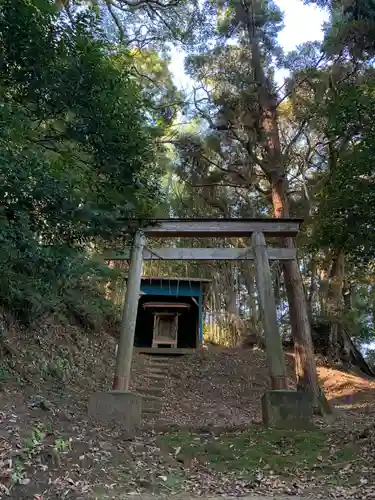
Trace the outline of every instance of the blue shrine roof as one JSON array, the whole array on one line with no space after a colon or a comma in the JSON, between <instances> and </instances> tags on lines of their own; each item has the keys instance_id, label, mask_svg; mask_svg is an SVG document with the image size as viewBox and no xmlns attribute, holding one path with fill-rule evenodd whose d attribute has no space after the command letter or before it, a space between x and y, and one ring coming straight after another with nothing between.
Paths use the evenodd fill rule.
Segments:
<instances>
[{"instance_id":1,"label":"blue shrine roof","mask_svg":"<svg viewBox=\"0 0 375 500\"><path fill-rule=\"evenodd\" d=\"M207 285L211 282L211 280L198 278L188 278L166 277L156 277L142 277L141 284L141 293L153 295L187 296L195 296L199 297L205 295Z\"/></svg>"},{"instance_id":2,"label":"blue shrine roof","mask_svg":"<svg viewBox=\"0 0 375 500\"><path fill-rule=\"evenodd\" d=\"M145 281L150 281L148 282L157 281L170 281L189 282L208 283L212 281L212 280L204 278L188 277L163 277L161 276L157 277L153 276L151 277L143 276L142 278L142 282Z\"/></svg>"}]
</instances>

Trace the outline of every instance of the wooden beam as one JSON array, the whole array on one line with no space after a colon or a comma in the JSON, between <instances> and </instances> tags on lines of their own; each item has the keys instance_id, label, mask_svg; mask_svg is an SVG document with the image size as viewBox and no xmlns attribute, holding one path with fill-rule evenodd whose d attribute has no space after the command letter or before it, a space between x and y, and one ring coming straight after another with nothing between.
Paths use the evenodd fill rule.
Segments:
<instances>
[{"instance_id":1,"label":"wooden beam","mask_svg":"<svg viewBox=\"0 0 375 500\"><path fill-rule=\"evenodd\" d=\"M190 304L182 303L164 302L166 303L158 302L148 302L142 305L144 309L151 308L156 308L154 309L160 308L181 309L190 309ZM171 313L174 314L176 313Z\"/></svg>"},{"instance_id":2,"label":"wooden beam","mask_svg":"<svg viewBox=\"0 0 375 500\"><path fill-rule=\"evenodd\" d=\"M187 260L192 261L220 261L225 260L229 261L234 260L254 260L254 248L151 248L143 250L143 260L170 260L183 261ZM267 251L269 260L292 260L296 258L296 250L287 248L269 248L268 246ZM117 253L113 251L108 251L104 256L104 260L128 260L130 257L130 250L126 249Z\"/></svg>"},{"instance_id":3,"label":"wooden beam","mask_svg":"<svg viewBox=\"0 0 375 500\"><path fill-rule=\"evenodd\" d=\"M134 227L140 227L145 234L149 237L179 237L183 236L204 237L211 237L215 236L228 237L249 237L254 232L262 232L265 236L276 237L296 236L300 229L303 219L270 219L265 218L263 219L161 219L146 221L129 220L124 222L129 228Z\"/></svg>"},{"instance_id":4,"label":"wooden beam","mask_svg":"<svg viewBox=\"0 0 375 500\"><path fill-rule=\"evenodd\" d=\"M153 347L145 348L135 347L134 349L136 353L151 354L167 354L168 356L185 354L183 355L192 354L193 354L197 352L197 348L176 348L174 349L158 347Z\"/></svg>"}]
</instances>

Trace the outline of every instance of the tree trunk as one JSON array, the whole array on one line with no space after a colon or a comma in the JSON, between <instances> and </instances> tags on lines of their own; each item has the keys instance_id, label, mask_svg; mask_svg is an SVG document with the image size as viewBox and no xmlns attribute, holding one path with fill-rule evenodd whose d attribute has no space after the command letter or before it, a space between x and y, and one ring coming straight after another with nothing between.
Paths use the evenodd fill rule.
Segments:
<instances>
[{"instance_id":1,"label":"tree trunk","mask_svg":"<svg viewBox=\"0 0 375 500\"><path fill-rule=\"evenodd\" d=\"M344 276L345 257L345 253L340 249L336 251L336 252L332 260L332 265L330 269L328 290L327 297L327 304L328 312L335 315L341 310L342 296L345 274Z\"/></svg>"},{"instance_id":2,"label":"tree trunk","mask_svg":"<svg viewBox=\"0 0 375 500\"><path fill-rule=\"evenodd\" d=\"M319 294L320 310L320 314L324 317L327 313L327 303L328 287L328 283L329 267L328 263L325 263L322 268L320 273L319 286Z\"/></svg>"},{"instance_id":3,"label":"tree trunk","mask_svg":"<svg viewBox=\"0 0 375 500\"><path fill-rule=\"evenodd\" d=\"M115 301L116 283L117 279L115 280L111 275L111 277L107 282L104 287L104 295L107 300L112 300L114 303ZM112 270L116 267L115 265L115 261L112 260L108 262L108 268Z\"/></svg>"},{"instance_id":4,"label":"tree trunk","mask_svg":"<svg viewBox=\"0 0 375 500\"><path fill-rule=\"evenodd\" d=\"M254 10L257 0L244 0L243 5L246 16L246 23L252 55L251 62L255 80L258 85L258 98L260 109L260 119L259 123L260 135L259 139L264 151L264 160L262 167L271 185L273 210L275 218L289 217L288 184L281 151L279 130L278 126L276 97L272 92L270 83L267 78L263 67L255 19ZM283 271L289 305L292 334L294 340L296 372L298 388L312 393L316 403L321 402L321 396L318 382L310 324L304 288L298 262L294 260L283 263ZM284 238L285 247L294 248L293 238Z\"/></svg>"},{"instance_id":5,"label":"tree trunk","mask_svg":"<svg viewBox=\"0 0 375 500\"><path fill-rule=\"evenodd\" d=\"M215 282L214 280L213 287L214 308L215 326L215 342L220 345L223 341L222 333L223 331L222 317L221 312L222 312L221 303L221 296L220 291L218 288L219 282L218 284L218 277Z\"/></svg>"},{"instance_id":6,"label":"tree trunk","mask_svg":"<svg viewBox=\"0 0 375 500\"><path fill-rule=\"evenodd\" d=\"M243 276L245 285L247 292L247 301L249 310L248 329L247 336L252 339L256 339L256 344L260 345L262 341L263 336L259 330L260 325L258 325L258 314L256 302L255 297L255 275L253 267L248 263L246 263L243 269ZM246 339L243 340L246 342Z\"/></svg>"},{"instance_id":7,"label":"tree trunk","mask_svg":"<svg viewBox=\"0 0 375 500\"><path fill-rule=\"evenodd\" d=\"M343 294L344 274L345 254L340 248L336 252L333 258L329 279L329 283L327 297L327 311L329 316L330 322L329 349L329 355L332 360L340 360L340 341L339 343L340 330L339 326L340 320L340 313L342 312L343 300L342 302Z\"/></svg>"},{"instance_id":8,"label":"tree trunk","mask_svg":"<svg viewBox=\"0 0 375 500\"><path fill-rule=\"evenodd\" d=\"M223 288L225 303L226 321L229 345L235 347L243 333L244 328L240 317L237 296L237 290L236 279L238 270L236 268L232 263L227 263L223 276L224 279Z\"/></svg>"},{"instance_id":9,"label":"tree trunk","mask_svg":"<svg viewBox=\"0 0 375 500\"><path fill-rule=\"evenodd\" d=\"M342 290L343 300L345 310L350 310L352 306L352 288L347 279L344 279Z\"/></svg>"},{"instance_id":10,"label":"tree trunk","mask_svg":"<svg viewBox=\"0 0 375 500\"><path fill-rule=\"evenodd\" d=\"M307 304L310 320L311 321L315 309L316 312L316 294L318 290L317 283L317 265L316 258L312 255L310 263L310 274L311 272L310 280L310 284L307 301Z\"/></svg>"}]
</instances>

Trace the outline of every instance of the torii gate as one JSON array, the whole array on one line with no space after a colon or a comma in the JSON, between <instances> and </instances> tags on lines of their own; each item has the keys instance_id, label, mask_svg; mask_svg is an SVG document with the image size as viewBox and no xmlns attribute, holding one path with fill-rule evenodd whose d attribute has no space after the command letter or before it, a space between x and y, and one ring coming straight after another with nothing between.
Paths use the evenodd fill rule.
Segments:
<instances>
[{"instance_id":1,"label":"torii gate","mask_svg":"<svg viewBox=\"0 0 375 500\"><path fill-rule=\"evenodd\" d=\"M130 395L129 389L135 330L142 273L142 264L144 260L192 260L196 261L237 260L254 260L258 293L265 338L266 352L272 392L278 391L298 394L294 391L288 391L286 367L277 321L276 306L269 260L283 261L296 259L296 248L267 248L265 237L293 238L298 234L303 219L224 219L161 219L145 221L127 221L130 227L134 226L135 232L131 251L104 256L109 260L130 260L129 271L123 309L113 388L113 393ZM251 237L251 248L146 248L147 238L167 238L183 236L200 238L215 237ZM109 401L105 398L100 404L100 412L96 403L96 417L108 410ZM287 406L295 404L296 398L288 397ZM114 414L118 415L117 409ZM301 399L301 394L297 399Z\"/></svg>"}]
</instances>

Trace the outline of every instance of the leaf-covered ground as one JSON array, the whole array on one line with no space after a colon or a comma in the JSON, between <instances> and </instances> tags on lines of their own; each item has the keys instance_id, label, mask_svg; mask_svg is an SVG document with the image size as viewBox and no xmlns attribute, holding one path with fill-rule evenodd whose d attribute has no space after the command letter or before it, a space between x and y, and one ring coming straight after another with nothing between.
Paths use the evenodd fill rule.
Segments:
<instances>
[{"instance_id":1,"label":"leaf-covered ground","mask_svg":"<svg viewBox=\"0 0 375 500\"><path fill-rule=\"evenodd\" d=\"M167 374L160 420L156 422L145 419L134 440L127 440L119 430L98 427L87 420L87 399L94 390L110 388L113 371L115 343L111 337L105 334L91 338L74 329L50 331L54 325L48 325L33 335L24 336L15 330L2 347L3 358L0 364L0 494L11 499L89 499L122 498L139 494L179 495L185 493L195 496L231 495L238 496L250 493L293 495L321 497L373 499L375 470L375 383L355 374L320 366L319 371L328 396L339 409L335 423L329 427L317 420L317 430L304 433L268 431L260 426L260 395L268 387L264 352L258 351L225 350L217 349L173 360ZM146 376L150 358L136 354L133 366L133 390L139 390ZM292 386L292 358L288 358Z\"/></svg>"}]
</instances>

